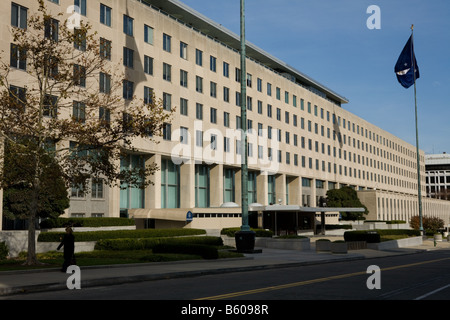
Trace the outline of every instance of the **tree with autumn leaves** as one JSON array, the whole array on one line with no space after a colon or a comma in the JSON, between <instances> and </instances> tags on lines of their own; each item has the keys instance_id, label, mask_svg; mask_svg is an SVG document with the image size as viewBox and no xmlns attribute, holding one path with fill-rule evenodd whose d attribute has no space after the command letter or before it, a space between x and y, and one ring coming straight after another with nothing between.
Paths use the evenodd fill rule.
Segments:
<instances>
[{"instance_id":1,"label":"tree with autumn leaves","mask_svg":"<svg viewBox=\"0 0 450 320\"><path fill-rule=\"evenodd\" d=\"M3 168L0 182L3 189L14 186L16 190L22 188L27 195L26 216L29 222L27 264L37 264L35 241L35 223L44 208L49 208L49 200L42 194L52 194L50 180L62 179L67 190L70 186L77 186L88 191L90 178L102 178L111 186L124 184L143 188L152 183L151 176L158 168L154 165L147 165L141 168L120 168L120 157L135 151L134 145L135 139L147 139L157 142L154 138L161 135L164 124L170 121L173 111L164 110L161 99L157 99L153 95L149 102L129 95L124 100L124 88L125 74L123 65L111 62L105 54L110 51L107 43L101 41L90 25L80 20L75 29L62 14L50 15L43 0L37 0L40 10L27 18L26 27L11 27L12 41L10 55L3 53L0 63L0 135L2 142L2 160Z\"/></svg>"}]
</instances>

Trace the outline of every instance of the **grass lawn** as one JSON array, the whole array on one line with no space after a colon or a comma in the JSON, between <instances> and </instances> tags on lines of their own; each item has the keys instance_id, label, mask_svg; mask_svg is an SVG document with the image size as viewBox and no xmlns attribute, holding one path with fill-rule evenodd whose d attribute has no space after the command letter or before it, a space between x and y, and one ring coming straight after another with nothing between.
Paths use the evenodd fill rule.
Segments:
<instances>
[{"instance_id":1,"label":"grass lawn","mask_svg":"<svg viewBox=\"0 0 450 320\"><path fill-rule=\"evenodd\" d=\"M123 264L137 263L160 262L187 260L202 260L200 256L184 254L153 254L151 250L140 250L118 251L99 250L90 252L81 252L76 254L77 265L81 267L86 266L102 265ZM37 254L38 260L44 265L34 266L22 266L23 262L26 261L26 256L22 255L17 258L0 261L0 271L37 269L48 268L60 268L63 263L63 252L51 251L46 253ZM219 258L227 258L242 257L242 254L219 249Z\"/></svg>"}]
</instances>

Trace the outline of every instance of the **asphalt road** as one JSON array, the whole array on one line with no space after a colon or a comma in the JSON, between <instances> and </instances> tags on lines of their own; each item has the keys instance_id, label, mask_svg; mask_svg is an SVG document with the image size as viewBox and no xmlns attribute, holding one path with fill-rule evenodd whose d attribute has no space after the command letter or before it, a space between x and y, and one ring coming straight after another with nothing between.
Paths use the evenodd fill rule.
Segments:
<instances>
[{"instance_id":1,"label":"asphalt road","mask_svg":"<svg viewBox=\"0 0 450 320\"><path fill-rule=\"evenodd\" d=\"M7 297L3 300L125 300L133 301L150 300L177 300L180 308L189 304L188 300L198 305L209 300L220 301L249 301L261 303L265 301L322 300L450 300L450 251L441 251L437 250L418 254L315 265L223 274L187 278L171 279L110 286L19 295ZM375 272L368 268L379 270Z\"/></svg>"}]
</instances>

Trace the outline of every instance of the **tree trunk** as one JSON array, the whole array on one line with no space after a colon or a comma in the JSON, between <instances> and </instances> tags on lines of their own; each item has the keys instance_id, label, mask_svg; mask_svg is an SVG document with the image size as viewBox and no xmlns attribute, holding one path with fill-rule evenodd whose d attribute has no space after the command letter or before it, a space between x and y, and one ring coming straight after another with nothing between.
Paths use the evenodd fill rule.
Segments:
<instances>
[{"instance_id":1,"label":"tree trunk","mask_svg":"<svg viewBox=\"0 0 450 320\"><path fill-rule=\"evenodd\" d=\"M23 264L28 265L33 265L42 264L37 260L36 253L36 245L35 236L36 232L35 228L36 218L35 212L34 212L29 216L28 221L29 224L28 229L28 244L27 261Z\"/></svg>"},{"instance_id":2,"label":"tree trunk","mask_svg":"<svg viewBox=\"0 0 450 320\"><path fill-rule=\"evenodd\" d=\"M29 216L28 220L29 224L28 229L28 244L27 261L23 264L28 265L35 265L42 264L37 260L36 253L36 220L38 208L38 200L40 188L40 182L37 174L36 173L35 183L33 187L33 192L31 202L31 207ZM36 172L38 172L38 167L36 167Z\"/></svg>"}]
</instances>

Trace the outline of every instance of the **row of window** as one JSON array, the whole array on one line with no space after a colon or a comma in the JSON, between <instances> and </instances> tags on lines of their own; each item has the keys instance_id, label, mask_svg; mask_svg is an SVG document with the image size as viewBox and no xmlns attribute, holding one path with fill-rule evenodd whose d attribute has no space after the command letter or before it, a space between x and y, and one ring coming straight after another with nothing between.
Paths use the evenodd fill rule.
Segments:
<instances>
[{"instance_id":1,"label":"row of window","mask_svg":"<svg viewBox=\"0 0 450 320\"><path fill-rule=\"evenodd\" d=\"M357 125L352 124L348 120L348 129L385 146L387 146L408 156L415 159L415 152L408 149L390 140L380 136L374 133L372 138L372 132ZM26 28L27 20L27 8L14 3L11 4L11 24L17 27ZM100 23L111 27L112 23L112 8L100 3ZM123 16L123 32L130 36L134 36L134 19L125 14ZM45 29L46 36L57 40L58 34L58 20L53 20ZM111 42L105 39L101 39L101 51L104 57L110 59L111 57ZM74 0L74 5L80 14L86 16L87 12L86 0ZM124 64L130 67L133 67L133 54L132 50L124 47ZM144 40L146 43L153 44L153 28L144 24ZM172 40L171 36L163 33L163 51L172 52ZM149 57L144 56L145 72L149 74L153 74L153 59ZM129 82L124 85L124 98L131 98L134 87L133 82ZM180 41L180 57L187 60L188 46L185 42ZM16 47L14 56L20 59L16 59L12 66L20 68L25 66L20 58L21 54ZM195 54L195 63L200 66L203 66L203 51L196 49ZM210 70L216 73L217 67L217 58L211 55L210 58ZM187 86L187 73L184 71L180 71L180 82L183 86ZM223 76L229 77L230 64L224 61L223 64ZM170 70L170 66L165 64L163 77L167 80L171 79ZM196 81L196 89L202 92L202 81L197 76ZM241 73L239 68L235 68L235 80L240 82ZM247 73L247 86L252 87L252 75ZM257 78L257 90L262 92L262 79ZM272 96L272 85L267 82L267 95ZM276 87L276 98L281 101L281 89ZM216 86L211 83L211 95L216 95ZM296 108L297 105L297 98L294 94L291 101ZM289 92L285 91L285 102L289 104ZM341 118L335 119L333 114L333 123L337 120L338 126L341 126ZM318 116L318 107L314 105L314 115ZM320 112L321 119L324 119L324 111L321 107ZM301 109L304 110L304 102L302 98L300 101ZM344 118L342 122L342 127L346 129L346 121ZM277 119L281 121L281 117L277 107ZM308 102L308 112L311 113L311 103ZM251 109L251 96L247 99ZM59 4L59 0L48 0L50 1ZM224 97L229 97L229 93L224 93ZM258 110L262 107L258 100ZM331 115L327 111L327 121ZM81 50L84 44L79 44ZM235 101L240 104L240 98ZM272 114L269 110L267 114Z\"/></svg>"},{"instance_id":2,"label":"row of window","mask_svg":"<svg viewBox=\"0 0 450 320\"><path fill-rule=\"evenodd\" d=\"M178 208L180 205L180 167L168 159L162 159L161 170L162 177L161 182L161 208ZM209 207L211 190L210 179L210 166L199 164L195 166L195 207ZM406 183L393 178L362 171L340 166L336 169L334 164L336 173L357 177L361 179L386 183L397 186L405 185ZM223 202L235 202L235 170L231 168L224 168L223 173ZM248 202L253 203L257 202L257 172L253 171L248 171ZM267 184L268 203L277 203L276 194L276 177L269 174ZM312 180L308 178L302 178L302 186L310 189ZM315 187L320 190L325 188L325 181L319 180L315 180ZM290 177L286 177L286 203L289 203L288 197ZM335 189L336 183L332 182L328 182L328 189Z\"/></svg>"},{"instance_id":3,"label":"row of window","mask_svg":"<svg viewBox=\"0 0 450 320\"><path fill-rule=\"evenodd\" d=\"M26 67L21 58L27 53L22 53L18 47L11 44L11 65L19 68ZM19 24L23 16L26 11L22 7L12 4L12 23ZM107 59L111 59L111 41L102 38L100 42L102 56ZM123 84L123 98L130 99L134 96L134 82L126 80ZM133 68L134 50L124 47L123 55L124 65ZM74 77L78 78L77 83L81 86L86 86L83 67L74 65ZM109 92L110 86L110 75L100 74L100 92ZM46 29L46 36L57 40L58 21L53 21ZM101 23L110 24L111 8L101 4ZM133 36L133 19L124 14L124 33ZM153 74L153 61L152 57L144 56L145 73ZM171 82L171 66L163 62L163 79ZM171 36L163 34L163 50L171 52ZM153 29L145 25L144 31L146 42L153 43ZM164 106L166 110L171 110L171 94L163 93ZM180 82L181 86L187 86L187 72L180 70ZM196 76L196 88L197 92L203 92L203 78ZM196 48L196 64L203 65L203 52ZM187 44L183 43L180 46L180 56L187 59ZM187 115L187 100L181 99L180 108L182 114ZM152 88L144 87L144 100L150 101ZM202 119L202 104L196 104L196 111L197 119ZM216 71L216 57L210 56L210 70ZM215 83L211 82L210 89L211 95L215 97L217 90ZM211 122L215 123L217 119L215 109L211 107ZM224 61L224 75L229 76L229 65ZM251 97L247 97L247 109L252 110ZM224 123L229 127L229 113L225 114ZM272 106L268 104L267 111L268 116L272 117ZM258 100L258 113L262 113L262 102ZM285 122L289 123L290 115L286 110L285 115ZM262 91L262 80L258 78L258 90ZM277 119L281 121L281 109L277 108ZM251 86L252 76L248 73L247 78L248 85ZM340 125L340 118L336 119L333 114L333 123ZM267 93L271 96L271 83L267 84ZM297 127L297 115L293 114L293 124ZM240 129L240 117L236 117L236 127ZM240 70L236 69L236 80L240 80ZM286 143L290 143L290 134L286 131ZM312 132L312 122L308 120L308 130ZM82 112L74 109L74 114L81 117ZM314 105L314 115L318 116L318 107ZM324 119L324 109L320 108L320 117ZM166 129L165 139L169 140L170 133ZM83 50L83 44L76 44L77 49ZM286 91L285 101L289 103L289 95ZM308 112L311 113L312 106L308 101ZM277 88L277 98L280 98L281 90ZM240 103L240 93L237 93L237 104ZM281 130L278 130L278 140L281 141ZM294 95L293 101L295 107L298 101ZM249 119L247 128L251 129L252 123ZM318 124L315 122L315 131L318 135ZM360 126L356 124L356 131L359 135ZM304 102L301 98L301 109L304 110ZM327 111L327 121L330 121L330 112ZM304 118L301 118L301 127L304 128ZM323 137L324 135L324 126L320 126ZM298 144L295 134L294 136L294 145ZM330 128L327 128L327 134L330 139ZM343 118L343 128L346 128L346 122ZM228 88L224 88L225 96L230 96L226 93ZM333 129L333 138L336 139L336 133ZM258 131L263 128L258 123ZM344 145L347 135L343 135ZM341 141L340 131L337 139ZM75 5L84 5L78 1ZM353 130L355 133L355 123L353 123ZM364 135L364 131L361 127L361 134ZM348 128L350 131L350 123L348 120ZM369 130L369 139L372 134ZM355 148L355 139L352 140ZM359 140L357 140L359 150ZM364 141L362 147L364 151ZM351 140L349 136L349 145ZM378 134L376 140L378 141Z\"/></svg>"}]
</instances>

